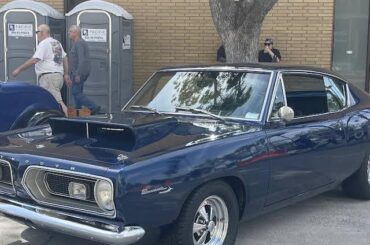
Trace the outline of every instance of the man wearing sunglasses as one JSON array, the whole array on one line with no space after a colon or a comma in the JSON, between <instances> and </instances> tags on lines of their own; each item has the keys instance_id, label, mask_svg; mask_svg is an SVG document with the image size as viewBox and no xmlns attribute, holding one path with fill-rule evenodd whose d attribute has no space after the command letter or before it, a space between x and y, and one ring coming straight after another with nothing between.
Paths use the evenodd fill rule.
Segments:
<instances>
[{"instance_id":1,"label":"man wearing sunglasses","mask_svg":"<svg viewBox=\"0 0 370 245\"><path fill-rule=\"evenodd\" d=\"M68 75L68 61L66 55L60 42L50 37L50 29L48 25L42 24L36 30L37 39L39 43L33 56L17 68L12 73L13 77L15 77L22 71L35 64L35 71L38 77L39 85L51 93L60 105L65 115L67 116L67 108L62 99L60 90L62 89L64 79L67 85L72 84Z\"/></svg>"},{"instance_id":2,"label":"man wearing sunglasses","mask_svg":"<svg viewBox=\"0 0 370 245\"><path fill-rule=\"evenodd\" d=\"M277 63L281 61L281 55L279 50L274 48L273 47L273 41L271 38L267 38L264 43L264 49L263 49L259 51L258 60L260 62L275 62Z\"/></svg>"}]
</instances>

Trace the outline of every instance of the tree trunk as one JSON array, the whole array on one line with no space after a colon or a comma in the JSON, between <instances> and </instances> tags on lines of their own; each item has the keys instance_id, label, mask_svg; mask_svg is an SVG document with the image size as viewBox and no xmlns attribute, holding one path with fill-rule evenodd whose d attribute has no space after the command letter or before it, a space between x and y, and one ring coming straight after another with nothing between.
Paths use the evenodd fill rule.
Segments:
<instances>
[{"instance_id":1,"label":"tree trunk","mask_svg":"<svg viewBox=\"0 0 370 245\"><path fill-rule=\"evenodd\" d=\"M266 15L278 0L209 0L213 20L219 35L225 47L227 62L233 63L258 62L258 45L260 33L263 21Z\"/></svg>"}]
</instances>

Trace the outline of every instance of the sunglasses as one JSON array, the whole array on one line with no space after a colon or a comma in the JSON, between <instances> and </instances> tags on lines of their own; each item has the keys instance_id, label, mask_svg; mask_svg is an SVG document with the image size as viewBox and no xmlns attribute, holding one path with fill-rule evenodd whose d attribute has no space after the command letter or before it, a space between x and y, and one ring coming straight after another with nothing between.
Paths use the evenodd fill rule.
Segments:
<instances>
[{"instance_id":1,"label":"sunglasses","mask_svg":"<svg viewBox=\"0 0 370 245\"><path fill-rule=\"evenodd\" d=\"M37 34L43 31L37 30L34 32Z\"/></svg>"},{"instance_id":2,"label":"sunglasses","mask_svg":"<svg viewBox=\"0 0 370 245\"><path fill-rule=\"evenodd\" d=\"M266 46L272 45L272 43L264 43L264 45L268 45Z\"/></svg>"}]
</instances>

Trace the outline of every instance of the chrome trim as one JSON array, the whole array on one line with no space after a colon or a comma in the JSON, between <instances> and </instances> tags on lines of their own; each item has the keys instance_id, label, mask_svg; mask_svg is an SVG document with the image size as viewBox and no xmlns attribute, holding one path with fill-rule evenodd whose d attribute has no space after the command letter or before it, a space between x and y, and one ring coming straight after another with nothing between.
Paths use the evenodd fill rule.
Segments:
<instances>
[{"instance_id":1,"label":"chrome trim","mask_svg":"<svg viewBox=\"0 0 370 245\"><path fill-rule=\"evenodd\" d=\"M64 177L64 176L72 179L81 180L88 182L91 181L89 182L94 182L94 186L95 186L95 183L97 180L94 181L81 178L79 178L72 176L65 175L59 174L57 172L57 174L50 172L46 172L46 174L44 176L44 184L46 188L46 189L50 194L58 196L65 197L72 199L89 202L96 203L95 197L94 196L94 201L81 199L74 198L68 195L65 195L61 193L59 193L52 191L47 181L46 180L48 174L52 174Z\"/></svg>"},{"instance_id":2,"label":"chrome trim","mask_svg":"<svg viewBox=\"0 0 370 245\"><path fill-rule=\"evenodd\" d=\"M112 103L110 98L112 98L112 20L111 16L108 12L101 10L82 10L77 16L77 26L80 26L80 16L84 13L101 13L107 15L109 22L109 31L108 35L109 41L109 49L107 50L108 56L108 81L109 81L108 86L108 113L112 113Z\"/></svg>"},{"instance_id":3,"label":"chrome trim","mask_svg":"<svg viewBox=\"0 0 370 245\"><path fill-rule=\"evenodd\" d=\"M10 163L11 162L5 161L7 160L0 159L0 163L2 163L6 165L8 165L8 166L10 170L11 180L11 185L10 183L11 188L13 191L13 193L10 193L11 195L12 194L16 193L16 191L14 185L14 180L12 167ZM9 193L9 192L4 191L6 190L1 190L0 188L0 193L2 193L9 194ZM8 185L10 184L5 184Z\"/></svg>"},{"instance_id":4,"label":"chrome trim","mask_svg":"<svg viewBox=\"0 0 370 245\"><path fill-rule=\"evenodd\" d=\"M124 111L128 105L137 95L149 82L158 72L156 72L152 74L143 84L134 94L122 108L121 111Z\"/></svg>"},{"instance_id":5,"label":"chrome trim","mask_svg":"<svg viewBox=\"0 0 370 245\"><path fill-rule=\"evenodd\" d=\"M285 88L284 83L282 77L280 73L278 73L277 76L277 82L275 84L272 95L271 100L271 104L270 102L269 108L267 120L267 122L275 121L277 119L271 119L272 110L274 103L278 88L280 84L282 85L284 100L284 105L287 106L287 101L285 92Z\"/></svg>"},{"instance_id":6,"label":"chrome trim","mask_svg":"<svg viewBox=\"0 0 370 245\"><path fill-rule=\"evenodd\" d=\"M4 44L4 77L5 75L4 80L7 82L9 80L8 73L8 64L7 55L8 51L7 44L7 31L8 29L6 25L8 24L7 20L6 16L7 18L8 13L13 12L27 12L31 13L34 17L35 22L35 30L38 26L38 23L36 14L32 11L28 9L12 9L5 12L3 18ZM34 52L36 49L38 44L38 40L37 36L33 30L33 34L31 35L35 35L35 48ZM39 85L39 79L37 75L36 76L36 84Z\"/></svg>"},{"instance_id":7,"label":"chrome trim","mask_svg":"<svg viewBox=\"0 0 370 245\"><path fill-rule=\"evenodd\" d=\"M347 102L347 106L349 107L353 106L352 102L350 105L351 99L351 95L353 96L350 91L350 89L348 83L346 82L346 90L347 96L346 95ZM341 80L341 81L345 82L345 81Z\"/></svg>"},{"instance_id":8,"label":"chrome trim","mask_svg":"<svg viewBox=\"0 0 370 245\"><path fill-rule=\"evenodd\" d=\"M309 70L280 70L278 73L278 77L281 78L282 83L283 87L285 102L287 106L287 104L286 95L284 81L283 76L282 78L283 73L303 74L304 75L317 75L330 77L338 79L346 84L346 94L347 92L346 101L346 106L341 109L341 110L333 112L329 112L311 115L307 116L297 117L294 118L293 121L297 119L303 119L320 116L325 115L327 115L341 112L347 109L353 105L349 105L349 88L348 84L349 82L337 76L333 75L329 73L313 71ZM273 98L270 102L270 108L267 120L267 122L275 121L277 120L270 120L272 105L273 107Z\"/></svg>"},{"instance_id":9,"label":"chrome trim","mask_svg":"<svg viewBox=\"0 0 370 245\"><path fill-rule=\"evenodd\" d=\"M51 212L42 208L29 205L24 205L19 202L20 206L8 203L4 203L0 201L0 213L2 213L19 218L30 221L39 227L52 230L69 235L103 243L112 244L117 244L126 245L134 243L141 239L145 235L145 230L138 226L128 226L124 227L123 231L119 232L110 231L91 226L73 221L63 219L63 216L56 212Z\"/></svg>"},{"instance_id":10,"label":"chrome trim","mask_svg":"<svg viewBox=\"0 0 370 245\"><path fill-rule=\"evenodd\" d=\"M328 76L336 78L346 83L350 83L350 82L338 76L337 75L322 71L317 71L306 69L307 70L303 70L295 69L297 70L291 69L279 69L279 73L292 73L290 72L298 73L315 74L326 76Z\"/></svg>"},{"instance_id":11,"label":"chrome trim","mask_svg":"<svg viewBox=\"0 0 370 245\"><path fill-rule=\"evenodd\" d=\"M172 68L165 68L158 71L159 72L178 71L182 72L185 71L232 71L241 71L246 72L244 71L263 72L268 72L273 73L274 71L273 69L269 69L253 67L243 66L240 67L236 66L232 66L227 65L223 66L219 66L201 67L192 67Z\"/></svg>"},{"instance_id":12,"label":"chrome trim","mask_svg":"<svg viewBox=\"0 0 370 245\"><path fill-rule=\"evenodd\" d=\"M33 169L38 169L51 172L62 173L71 174L69 175L87 177L105 180L111 184L113 190L114 190L114 186L112 181L108 178L84 173L77 173L74 171L57 169L48 167L38 166L29 166L24 173L21 184L28 194L35 202L52 207L62 208L64 209L78 211L84 213L92 214L94 215L106 217L112 219L116 218L116 209L114 201L114 196L113 199L114 209L107 214L107 210L101 210L105 213L101 213L95 212L91 210L82 209L77 207L68 206L45 201L41 201L36 198L28 188L26 183L25 183L28 172L32 170ZM76 201L77 199L70 198L71 201ZM96 207L100 208L98 205Z\"/></svg>"},{"instance_id":13,"label":"chrome trim","mask_svg":"<svg viewBox=\"0 0 370 245\"><path fill-rule=\"evenodd\" d=\"M208 71L213 68L214 68L214 71L226 71L253 72L270 74L268 85L266 90L265 97L262 108L261 107L261 112L258 119L251 119L236 117L231 117L219 116L220 118L225 119L230 119L244 121L261 122L265 113L266 107L267 105L268 95L272 85L274 71L270 70L254 68L246 68L248 67L238 69L231 67L219 67L214 67L202 68L197 67L193 68L183 68L175 69L177 68L165 69L160 70L157 72L152 74L150 77L138 90L125 105L120 111L124 111L128 105L136 96L149 82L155 75L161 72L176 71L182 72L187 71L191 72L192 71ZM190 113L179 113L173 112L157 111L160 113L172 115L193 115ZM208 115L204 117L209 117ZM199 114L196 115L199 116ZM136 110L139 111L141 110Z\"/></svg>"}]
</instances>

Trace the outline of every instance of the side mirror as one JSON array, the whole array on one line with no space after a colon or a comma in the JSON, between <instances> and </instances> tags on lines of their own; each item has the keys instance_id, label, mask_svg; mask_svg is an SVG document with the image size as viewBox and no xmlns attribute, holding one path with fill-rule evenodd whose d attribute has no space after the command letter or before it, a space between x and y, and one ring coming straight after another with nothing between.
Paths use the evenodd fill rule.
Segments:
<instances>
[{"instance_id":1,"label":"side mirror","mask_svg":"<svg viewBox=\"0 0 370 245\"><path fill-rule=\"evenodd\" d=\"M279 116L283 121L287 121L288 122L292 120L293 118L294 120L294 110L291 108L287 106L285 106L281 107L278 111L278 114Z\"/></svg>"}]
</instances>

